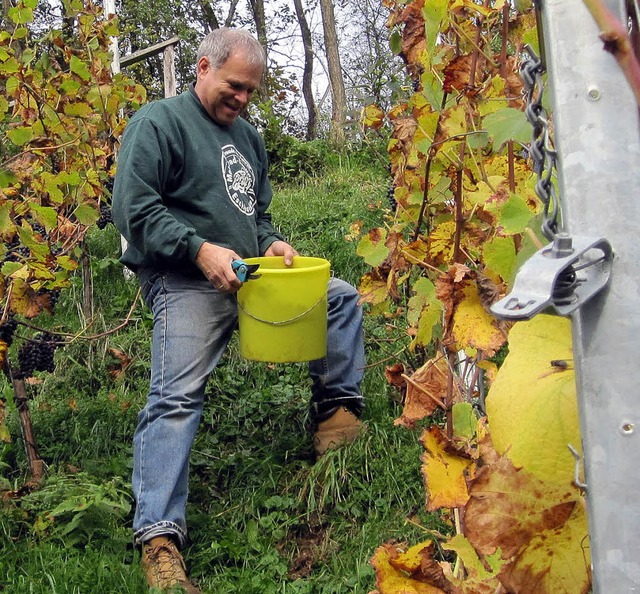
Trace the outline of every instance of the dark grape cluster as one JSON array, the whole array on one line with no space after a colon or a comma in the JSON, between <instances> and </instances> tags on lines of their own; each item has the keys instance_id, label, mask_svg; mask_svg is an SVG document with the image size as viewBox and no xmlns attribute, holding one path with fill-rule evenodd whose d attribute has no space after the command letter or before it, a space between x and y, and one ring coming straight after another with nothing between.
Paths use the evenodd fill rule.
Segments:
<instances>
[{"instance_id":1,"label":"dark grape cluster","mask_svg":"<svg viewBox=\"0 0 640 594\"><path fill-rule=\"evenodd\" d=\"M30 256L30 252L28 248L21 245L20 241L16 235L11 241L6 243L6 252L4 258L4 262L18 262L24 260Z\"/></svg>"},{"instance_id":2,"label":"dark grape cluster","mask_svg":"<svg viewBox=\"0 0 640 594\"><path fill-rule=\"evenodd\" d=\"M0 326L0 341L4 342L7 346L11 346L13 340L13 336L17 326L17 323L14 318L13 314L9 314L6 320ZM0 320L3 315L0 311Z\"/></svg>"},{"instance_id":3,"label":"dark grape cluster","mask_svg":"<svg viewBox=\"0 0 640 594\"><path fill-rule=\"evenodd\" d=\"M53 372L55 367L54 360L54 354L56 349L59 345L51 334L46 332L38 335L24 343L18 351L18 358L19 368L14 374L15 379L22 379L33 376L34 371Z\"/></svg>"},{"instance_id":4,"label":"dark grape cluster","mask_svg":"<svg viewBox=\"0 0 640 594\"><path fill-rule=\"evenodd\" d=\"M37 295L40 297L47 296L47 301L43 305L46 310L52 312L56 305L59 300L61 292L60 289L48 289L44 288L37 291Z\"/></svg>"},{"instance_id":5,"label":"dark grape cluster","mask_svg":"<svg viewBox=\"0 0 640 594\"><path fill-rule=\"evenodd\" d=\"M100 216L96 224L98 228L102 230L108 225L113 223L111 207L105 204L101 203L100 206Z\"/></svg>"},{"instance_id":6,"label":"dark grape cluster","mask_svg":"<svg viewBox=\"0 0 640 594\"><path fill-rule=\"evenodd\" d=\"M390 184L388 188L387 189L387 198L391 209L394 213L397 209L397 202L395 198L395 188L393 184Z\"/></svg>"}]
</instances>

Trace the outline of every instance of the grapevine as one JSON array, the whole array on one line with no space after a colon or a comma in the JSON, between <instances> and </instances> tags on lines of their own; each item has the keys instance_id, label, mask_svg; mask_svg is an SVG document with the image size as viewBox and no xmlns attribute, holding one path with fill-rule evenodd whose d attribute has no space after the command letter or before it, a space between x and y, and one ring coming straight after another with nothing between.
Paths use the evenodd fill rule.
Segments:
<instances>
[{"instance_id":1,"label":"grapevine","mask_svg":"<svg viewBox=\"0 0 640 594\"><path fill-rule=\"evenodd\" d=\"M573 482L574 461L565 444L580 443L572 369L555 369L550 362L570 358L570 330L565 321L549 321L543 316L514 326L492 318L489 306L509 290L519 263L542 242L536 218L542 210L535 193L535 175L527 158L531 132L523 113L523 85L518 74L517 56L524 44L537 47L534 10L527 2L514 5L504 1L415 0L407 2L387 0L393 48L404 60L413 83L411 95L384 114L375 105L365 108L363 122L374 129L389 126L392 137L388 147L396 206L384 225L361 236L357 251L371 267L360 283L362 298L375 313L404 317L408 326L408 357L387 369L387 377L405 390L404 411L396 424L415 429L426 417L435 420L444 412L443 424L432 423L421 436L427 511L440 511L450 518L456 532L448 542L381 546L373 557L379 594L409 592L451 592L586 593L591 585L583 494ZM521 406L552 402L560 409L551 414L511 414ZM466 383L459 373L464 360L476 368L473 381ZM480 404L479 371L489 387L485 410ZM493 359L508 342L510 353L499 371ZM435 553L441 547L457 555L453 568ZM561 567L550 562L556 554L571 560ZM425 352L425 356L416 367L412 361ZM544 442L535 440L544 431Z\"/></svg>"},{"instance_id":2,"label":"grapevine","mask_svg":"<svg viewBox=\"0 0 640 594\"><path fill-rule=\"evenodd\" d=\"M83 244L86 233L94 225L102 228L110 222L109 204L117 144L127 121L120 115L125 107L136 108L145 101L145 89L120 73L111 75L110 39L118 34L114 18L104 18L100 6L80 0L70 0L63 3L65 27L53 28L36 37L31 28L38 0L19 0L8 6L0 35L0 125L3 131L0 153L0 231L3 241L0 253L0 364L12 378L23 431L34 442L30 425L24 380L37 371L51 372L54 368L54 351L62 344L45 331L24 341L18 350L18 367L14 370L7 359L18 319L31 320L46 312L52 312L60 295L83 258ZM33 475L41 473L42 465L34 446L29 453ZM4 406L0 401L0 430L7 431L2 424Z\"/></svg>"}]
</instances>

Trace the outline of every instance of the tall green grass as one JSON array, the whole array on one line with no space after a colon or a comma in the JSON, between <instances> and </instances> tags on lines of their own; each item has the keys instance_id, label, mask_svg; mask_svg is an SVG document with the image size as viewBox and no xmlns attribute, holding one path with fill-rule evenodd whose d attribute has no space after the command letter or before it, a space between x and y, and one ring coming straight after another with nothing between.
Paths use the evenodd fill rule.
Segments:
<instances>
[{"instance_id":1,"label":"tall green grass","mask_svg":"<svg viewBox=\"0 0 640 594\"><path fill-rule=\"evenodd\" d=\"M206 593L364 594L374 589L375 577L368 560L382 542L423 539L429 529L445 530L438 518L425 513L418 435L392 425L401 408L384 378L385 344L391 341L396 351L406 339L399 330L394 335L375 318L366 319L368 368L364 380L366 432L357 442L314 461L308 412L309 386L305 364L273 365L245 361L239 356L235 340L210 381L203 422L193 450L189 511L190 541L185 554L192 577ZM39 451L47 464L46 482L37 490L25 488L27 466L9 385L0 385L2 396L8 401L12 442L3 445L0 465L2 500L0 511L0 590L13 594L146 593L130 531L132 503L129 481L132 437L138 411L145 401L149 368L150 313L139 303L125 328L92 341L78 339L57 352L57 370L29 387L32 418ZM301 254L328 258L336 275L356 284L367 267L355 253L356 245L344 240L353 221L362 220L367 228L382 221L388 177L382 169L356 160L344 159L330 166L319 179L308 179L292 187L276 189L272 210L275 222ZM88 334L99 335L119 325L128 314L137 292L135 281L126 281L116 260L119 247L118 232L111 228L91 234L86 245L92 255L96 314ZM77 309L81 287L79 279L63 294L55 315L37 322L49 327L78 332L84 322ZM126 354L128 362L124 369L118 355Z\"/></svg>"}]
</instances>

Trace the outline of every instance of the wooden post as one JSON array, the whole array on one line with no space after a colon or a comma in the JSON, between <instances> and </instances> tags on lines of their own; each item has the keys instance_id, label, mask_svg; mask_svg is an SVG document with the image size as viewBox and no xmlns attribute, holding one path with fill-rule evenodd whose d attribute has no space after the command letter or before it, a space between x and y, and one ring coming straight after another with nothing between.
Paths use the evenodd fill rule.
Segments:
<instances>
[{"instance_id":1,"label":"wooden post","mask_svg":"<svg viewBox=\"0 0 640 594\"><path fill-rule=\"evenodd\" d=\"M174 45L172 44L164 48L163 55L164 87L164 93L165 97L171 97L176 96L177 92L176 90L175 69L175 56Z\"/></svg>"},{"instance_id":2,"label":"wooden post","mask_svg":"<svg viewBox=\"0 0 640 594\"><path fill-rule=\"evenodd\" d=\"M10 380L14 391L14 401L18 411L21 430L23 440L31 474L31 482L38 483L43 479L44 473L44 462L40 457L36 445L30 414L28 402L28 396L24 380L20 379L14 379L7 365L4 369L5 373Z\"/></svg>"}]
</instances>

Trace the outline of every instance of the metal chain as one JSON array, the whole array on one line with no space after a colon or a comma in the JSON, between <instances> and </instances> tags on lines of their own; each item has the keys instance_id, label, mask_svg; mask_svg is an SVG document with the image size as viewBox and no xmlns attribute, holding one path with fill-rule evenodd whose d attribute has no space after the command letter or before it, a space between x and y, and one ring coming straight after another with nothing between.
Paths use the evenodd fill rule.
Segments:
<instances>
[{"instance_id":1,"label":"metal chain","mask_svg":"<svg viewBox=\"0 0 640 594\"><path fill-rule=\"evenodd\" d=\"M525 112L527 119L533 128L532 142L530 148L530 153L533 163L533 168L538 178L535 188L536 193L543 204L543 215L542 232L548 240L553 241L558 233L559 202L555 186L551 179L556 168L557 154L553 146L550 134L547 113L542 104L544 86L543 75L546 69L543 62L529 44L523 46L527 56L521 63L520 74L524 82L526 103Z\"/></svg>"}]
</instances>

